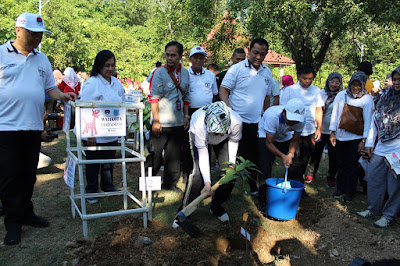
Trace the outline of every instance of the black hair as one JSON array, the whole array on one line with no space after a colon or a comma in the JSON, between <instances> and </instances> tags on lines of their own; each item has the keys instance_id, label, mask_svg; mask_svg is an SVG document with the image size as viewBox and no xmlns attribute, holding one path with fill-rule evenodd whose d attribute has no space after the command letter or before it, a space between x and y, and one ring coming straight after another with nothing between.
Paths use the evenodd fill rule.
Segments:
<instances>
[{"instance_id":1,"label":"black hair","mask_svg":"<svg viewBox=\"0 0 400 266\"><path fill-rule=\"evenodd\" d=\"M161 62L159 61L157 61L155 65L156 67L160 67L161 66Z\"/></svg>"},{"instance_id":2,"label":"black hair","mask_svg":"<svg viewBox=\"0 0 400 266\"><path fill-rule=\"evenodd\" d=\"M368 61L365 61L361 62L358 66L358 70L363 72L368 76L372 75L373 71L372 68L372 64Z\"/></svg>"},{"instance_id":3,"label":"black hair","mask_svg":"<svg viewBox=\"0 0 400 266\"><path fill-rule=\"evenodd\" d=\"M233 58L235 54L245 54L245 50L242 48L236 48L233 53L232 56Z\"/></svg>"},{"instance_id":4,"label":"black hair","mask_svg":"<svg viewBox=\"0 0 400 266\"><path fill-rule=\"evenodd\" d=\"M212 63L208 65L207 68L208 70L213 69L211 70L219 71L220 70L218 65L214 63Z\"/></svg>"},{"instance_id":5,"label":"black hair","mask_svg":"<svg viewBox=\"0 0 400 266\"><path fill-rule=\"evenodd\" d=\"M265 39L261 38L257 38L253 40L252 41L250 45L250 51L254 46L256 44L262 45L267 47L267 52L269 49L269 45L267 41Z\"/></svg>"},{"instance_id":6,"label":"black hair","mask_svg":"<svg viewBox=\"0 0 400 266\"><path fill-rule=\"evenodd\" d=\"M312 73L315 79L316 74L315 70L312 66L308 65L302 65L297 68L297 75L300 76L302 74L307 74Z\"/></svg>"},{"instance_id":7,"label":"black hair","mask_svg":"<svg viewBox=\"0 0 400 266\"><path fill-rule=\"evenodd\" d=\"M181 55L183 54L183 45L180 43L176 41L172 41L168 43L165 47L165 52L166 50L169 46L176 46L178 50L178 54Z\"/></svg>"},{"instance_id":8,"label":"black hair","mask_svg":"<svg viewBox=\"0 0 400 266\"><path fill-rule=\"evenodd\" d=\"M111 51L107 50L102 50L96 55L94 63L91 71L90 76L95 76L99 74L101 70L104 66L106 61L110 59L110 58L114 58L115 61L115 56Z\"/></svg>"}]
</instances>

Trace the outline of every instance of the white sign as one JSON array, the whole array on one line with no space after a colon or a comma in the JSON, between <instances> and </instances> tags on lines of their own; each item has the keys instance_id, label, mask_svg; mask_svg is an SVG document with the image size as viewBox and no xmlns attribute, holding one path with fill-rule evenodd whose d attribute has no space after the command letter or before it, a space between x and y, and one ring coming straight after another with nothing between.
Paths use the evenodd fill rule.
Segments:
<instances>
[{"instance_id":1,"label":"white sign","mask_svg":"<svg viewBox=\"0 0 400 266\"><path fill-rule=\"evenodd\" d=\"M64 114L63 127L63 131L66 132L70 129L71 115L71 106L68 104L64 104Z\"/></svg>"},{"instance_id":2,"label":"white sign","mask_svg":"<svg viewBox=\"0 0 400 266\"><path fill-rule=\"evenodd\" d=\"M64 180L67 185L71 188L74 188L74 181L75 175L76 161L69 155L68 154L64 171Z\"/></svg>"},{"instance_id":3,"label":"white sign","mask_svg":"<svg viewBox=\"0 0 400 266\"><path fill-rule=\"evenodd\" d=\"M147 185L147 191L156 191L161 190L161 176L149 176L151 177L146 177ZM144 177L140 177L139 180L139 190L141 191L145 191L145 182Z\"/></svg>"},{"instance_id":4,"label":"white sign","mask_svg":"<svg viewBox=\"0 0 400 266\"><path fill-rule=\"evenodd\" d=\"M81 131L82 137L97 137L126 136L126 109L122 107L123 108L113 107L107 108L81 108ZM75 121L78 123L80 121Z\"/></svg>"}]
</instances>

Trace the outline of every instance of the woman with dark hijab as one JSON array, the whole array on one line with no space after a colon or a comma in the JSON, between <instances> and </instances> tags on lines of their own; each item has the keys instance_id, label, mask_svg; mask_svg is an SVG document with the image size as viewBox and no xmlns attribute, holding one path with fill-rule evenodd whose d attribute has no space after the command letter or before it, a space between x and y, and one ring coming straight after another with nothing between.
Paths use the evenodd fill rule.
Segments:
<instances>
[{"instance_id":1,"label":"woman with dark hijab","mask_svg":"<svg viewBox=\"0 0 400 266\"><path fill-rule=\"evenodd\" d=\"M343 88L342 75L336 72L332 72L328 77L326 81L326 84L323 90L321 90L321 96L325 103L325 105L323 108L323 117L321 133L321 140L315 144L315 148L314 152L311 157L307 177L306 175L305 182L310 183L314 179L315 175L318 170L321 157L326 144L328 144L329 168L327 179L327 187L335 187L335 177L337 172L336 165L336 152L334 146L329 142L330 132L329 128L331 120L333 108L333 102L336 96Z\"/></svg>"},{"instance_id":2,"label":"woman with dark hijab","mask_svg":"<svg viewBox=\"0 0 400 266\"><path fill-rule=\"evenodd\" d=\"M370 158L367 170L368 178L367 184L369 205L367 210L356 213L360 216L365 217L381 216L381 218L373 223L376 227L385 228L396 218L400 208L400 177L393 174L384 159L386 155L396 152L400 153L400 66L392 72L392 78L393 86L389 87L386 93L382 95L376 106L376 110L373 116L370 133L367 140L364 151L366 158ZM389 196L385 201L386 192Z\"/></svg>"},{"instance_id":3,"label":"woman with dark hijab","mask_svg":"<svg viewBox=\"0 0 400 266\"><path fill-rule=\"evenodd\" d=\"M337 166L337 175L336 190L333 194L334 198L341 198L344 194L343 198L345 202L351 202L356 190L358 177L361 175L361 169L358 162L360 155L360 151L364 148L366 140L368 136L374 105L373 99L365 88L367 77L363 72L355 72L351 78L348 87L344 90L338 93L334 101L330 127L331 133L330 140L332 145L336 148ZM350 119L346 119L346 113L351 113L357 116L354 120ZM343 125L347 122L347 127ZM360 120L364 122L359 124Z\"/></svg>"}]
</instances>

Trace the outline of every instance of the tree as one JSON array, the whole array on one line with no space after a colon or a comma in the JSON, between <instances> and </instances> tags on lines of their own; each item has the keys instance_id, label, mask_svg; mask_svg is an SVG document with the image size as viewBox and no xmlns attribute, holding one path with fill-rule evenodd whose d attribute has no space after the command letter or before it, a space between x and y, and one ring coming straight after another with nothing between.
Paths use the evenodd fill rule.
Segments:
<instances>
[{"instance_id":1,"label":"tree","mask_svg":"<svg viewBox=\"0 0 400 266\"><path fill-rule=\"evenodd\" d=\"M288 0L248 0L246 1L232 0L229 3L230 9L236 13L238 18L243 24L248 31L251 37L267 36L271 39L278 37L286 51L290 52L292 57L298 66L305 64L311 65L318 71L324 61L327 52L331 43L340 38L350 29L354 29L363 24L366 16L363 14L362 5L354 0L330 0L332 1L320 0L315 1L309 0L302 1Z\"/></svg>"}]
</instances>

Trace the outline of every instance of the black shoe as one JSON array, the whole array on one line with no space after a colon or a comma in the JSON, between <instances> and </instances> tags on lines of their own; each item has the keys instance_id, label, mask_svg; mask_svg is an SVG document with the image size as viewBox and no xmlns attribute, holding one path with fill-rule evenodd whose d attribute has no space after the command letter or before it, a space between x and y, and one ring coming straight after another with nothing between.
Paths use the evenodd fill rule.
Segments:
<instances>
[{"instance_id":1,"label":"black shoe","mask_svg":"<svg viewBox=\"0 0 400 266\"><path fill-rule=\"evenodd\" d=\"M34 215L33 218L28 219L23 222L23 225L27 225L40 228L48 227L50 224L47 220L39 216Z\"/></svg>"},{"instance_id":2,"label":"black shoe","mask_svg":"<svg viewBox=\"0 0 400 266\"><path fill-rule=\"evenodd\" d=\"M116 187L109 187L111 188L103 189L101 190L104 192L117 192L121 190L114 188Z\"/></svg>"},{"instance_id":3,"label":"black shoe","mask_svg":"<svg viewBox=\"0 0 400 266\"><path fill-rule=\"evenodd\" d=\"M344 193L340 191L336 190L338 191L336 191L331 195L335 198L341 198Z\"/></svg>"},{"instance_id":4,"label":"black shoe","mask_svg":"<svg viewBox=\"0 0 400 266\"><path fill-rule=\"evenodd\" d=\"M22 232L13 230L14 231L7 231L6 235L4 239L4 244L7 245L16 245L20 243L21 241L21 233Z\"/></svg>"},{"instance_id":5,"label":"black shoe","mask_svg":"<svg viewBox=\"0 0 400 266\"><path fill-rule=\"evenodd\" d=\"M348 203L352 201L352 196L348 194L346 194L343 199L344 201L344 202Z\"/></svg>"}]
</instances>

